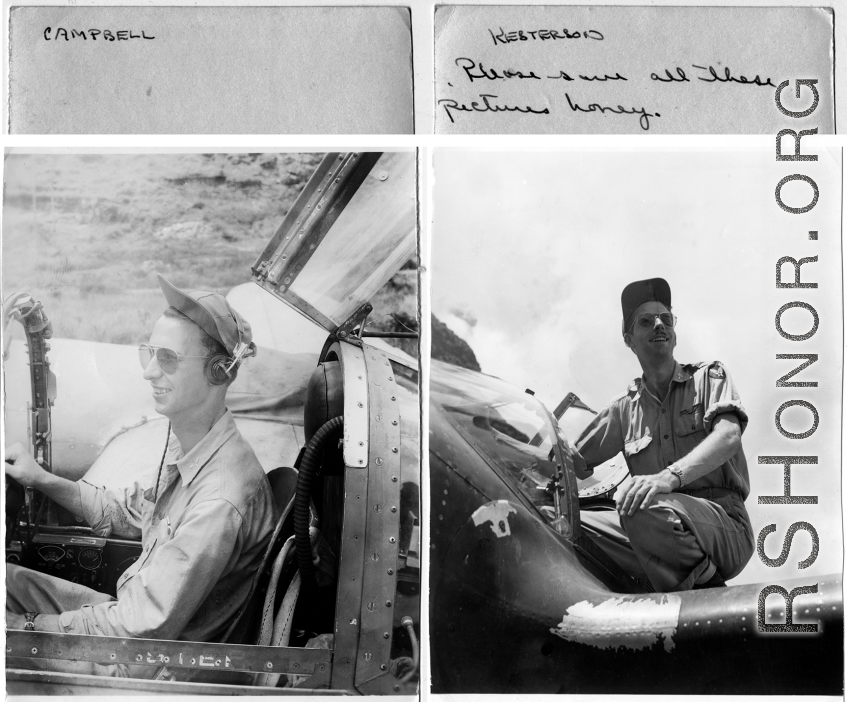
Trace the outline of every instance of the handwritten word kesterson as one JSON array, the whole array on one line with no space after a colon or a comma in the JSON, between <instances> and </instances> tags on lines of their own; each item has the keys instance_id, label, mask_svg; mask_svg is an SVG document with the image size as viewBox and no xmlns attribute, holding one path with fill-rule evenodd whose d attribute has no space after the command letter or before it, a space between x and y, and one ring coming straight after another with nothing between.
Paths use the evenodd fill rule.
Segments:
<instances>
[{"instance_id":1,"label":"handwritten word kesterson","mask_svg":"<svg viewBox=\"0 0 847 702\"><path fill-rule=\"evenodd\" d=\"M472 101L469 105L461 103L452 99L439 99L438 104L443 105L451 123L455 122L451 110L462 112L518 112L526 114L549 114L549 108L538 109L528 106L520 107L522 106L499 105L491 102L490 100L497 100L499 96L488 94L480 94L482 103Z\"/></svg>"},{"instance_id":2,"label":"handwritten word kesterson","mask_svg":"<svg viewBox=\"0 0 847 702\"><path fill-rule=\"evenodd\" d=\"M495 45L507 44L519 41L541 41L571 39L586 39L604 41L604 35L599 31L592 29L580 31L570 31L566 28L561 30L547 29L506 31L500 26L498 34L489 28L488 31Z\"/></svg>"},{"instance_id":3,"label":"handwritten word kesterson","mask_svg":"<svg viewBox=\"0 0 847 702\"><path fill-rule=\"evenodd\" d=\"M69 41L73 39L81 39L85 41L97 41L98 37L102 37L100 41L127 41L131 39L139 39L152 40L156 37L147 35L143 29L140 34L136 33L132 30L118 30L114 31L110 30L91 29L83 30L45 27L43 34L45 41L58 41L62 39Z\"/></svg>"}]
</instances>

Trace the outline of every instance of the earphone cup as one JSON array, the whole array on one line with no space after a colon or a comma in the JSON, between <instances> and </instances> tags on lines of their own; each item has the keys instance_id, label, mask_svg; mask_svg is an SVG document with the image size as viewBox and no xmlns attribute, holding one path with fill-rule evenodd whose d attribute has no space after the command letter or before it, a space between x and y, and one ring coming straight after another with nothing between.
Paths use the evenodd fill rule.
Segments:
<instances>
[{"instance_id":1,"label":"earphone cup","mask_svg":"<svg viewBox=\"0 0 847 702\"><path fill-rule=\"evenodd\" d=\"M230 360L226 355L218 354L209 358L205 365L205 372L208 382L213 385L221 385L227 382L228 377L226 372L226 368Z\"/></svg>"}]
</instances>

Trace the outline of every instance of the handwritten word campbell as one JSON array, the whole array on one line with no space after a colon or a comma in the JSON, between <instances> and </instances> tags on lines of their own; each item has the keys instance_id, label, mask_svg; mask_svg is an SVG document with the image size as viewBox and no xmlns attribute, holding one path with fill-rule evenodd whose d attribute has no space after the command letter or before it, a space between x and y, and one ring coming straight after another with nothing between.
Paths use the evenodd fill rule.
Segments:
<instances>
[{"instance_id":1,"label":"handwritten word campbell","mask_svg":"<svg viewBox=\"0 0 847 702\"><path fill-rule=\"evenodd\" d=\"M500 26L498 34L489 28L488 31L495 45L500 45L520 41L541 41L571 39L588 39L602 41L605 36L600 32L593 29L572 32L567 29L557 30L548 29L528 30L519 30L507 32Z\"/></svg>"},{"instance_id":2,"label":"handwritten word campbell","mask_svg":"<svg viewBox=\"0 0 847 702\"><path fill-rule=\"evenodd\" d=\"M58 41L62 39L69 41L73 39L81 39L85 41L97 41L98 36L102 36L101 41L127 41L131 39L140 39L151 40L156 38L153 36L148 36L143 29L139 35L131 30L115 30L117 31L94 29L81 30L73 29L69 30L59 27L54 29L50 27L45 27L43 34L45 41Z\"/></svg>"},{"instance_id":3,"label":"handwritten word campbell","mask_svg":"<svg viewBox=\"0 0 847 702\"><path fill-rule=\"evenodd\" d=\"M519 106L499 105L491 102L490 99L497 100L499 96L488 94L480 94L481 103L473 101L469 104L464 104L452 99L439 99L438 104L443 105L451 124L455 122L451 109L460 112L518 112L526 114L549 114L549 108L538 109L528 106L523 107Z\"/></svg>"}]
</instances>

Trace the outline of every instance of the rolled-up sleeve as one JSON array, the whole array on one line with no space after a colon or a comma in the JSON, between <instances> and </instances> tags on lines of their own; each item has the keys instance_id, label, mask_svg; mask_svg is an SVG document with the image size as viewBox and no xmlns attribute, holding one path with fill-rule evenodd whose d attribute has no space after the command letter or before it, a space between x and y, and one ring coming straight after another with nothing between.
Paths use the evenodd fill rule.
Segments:
<instances>
[{"instance_id":1,"label":"rolled-up sleeve","mask_svg":"<svg viewBox=\"0 0 847 702\"><path fill-rule=\"evenodd\" d=\"M623 430L617 403L613 402L599 413L583 431L576 442L576 448L590 469L612 458L623 449Z\"/></svg>"},{"instance_id":2,"label":"rolled-up sleeve","mask_svg":"<svg viewBox=\"0 0 847 702\"><path fill-rule=\"evenodd\" d=\"M748 416L741 402L737 389L725 367L720 364L714 364L704 375L705 385L705 390L703 394L704 414L704 425L707 432L711 432L714 420L718 415L730 412L735 414L738 418L741 431L743 433L748 423ZM714 368L719 369L715 373Z\"/></svg>"},{"instance_id":3,"label":"rolled-up sleeve","mask_svg":"<svg viewBox=\"0 0 847 702\"><path fill-rule=\"evenodd\" d=\"M141 511L142 487L139 482L118 491L95 486L81 479L78 483L83 516L96 535L103 537L113 535L138 539L141 535Z\"/></svg>"},{"instance_id":4,"label":"rolled-up sleeve","mask_svg":"<svg viewBox=\"0 0 847 702\"><path fill-rule=\"evenodd\" d=\"M242 546L242 517L232 504L223 499L211 499L195 505L187 514L171 538L163 543L156 542L165 537L166 522L159 522L154 536L149 540L141 557L150 559L123 587L119 600L100 604L62 613L59 619L60 629L67 633L169 639L177 638L223 575L231 571L236 562Z\"/></svg>"}]
</instances>

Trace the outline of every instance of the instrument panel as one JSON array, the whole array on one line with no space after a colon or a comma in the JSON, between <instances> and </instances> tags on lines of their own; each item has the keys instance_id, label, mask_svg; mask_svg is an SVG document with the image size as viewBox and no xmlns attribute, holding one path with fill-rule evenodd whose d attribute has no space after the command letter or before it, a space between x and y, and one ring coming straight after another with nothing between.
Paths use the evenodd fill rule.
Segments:
<instances>
[{"instance_id":1,"label":"instrument panel","mask_svg":"<svg viewBox=\"0 0 847 702\"><path fill-rule=\"evenodd\" d=\"M116 583L121 574L137 559L141 552L140 542L75 534L36 533L22 555L22 565L47 574L80 584L116 596Z\"/></svg>"}]
</instances>

